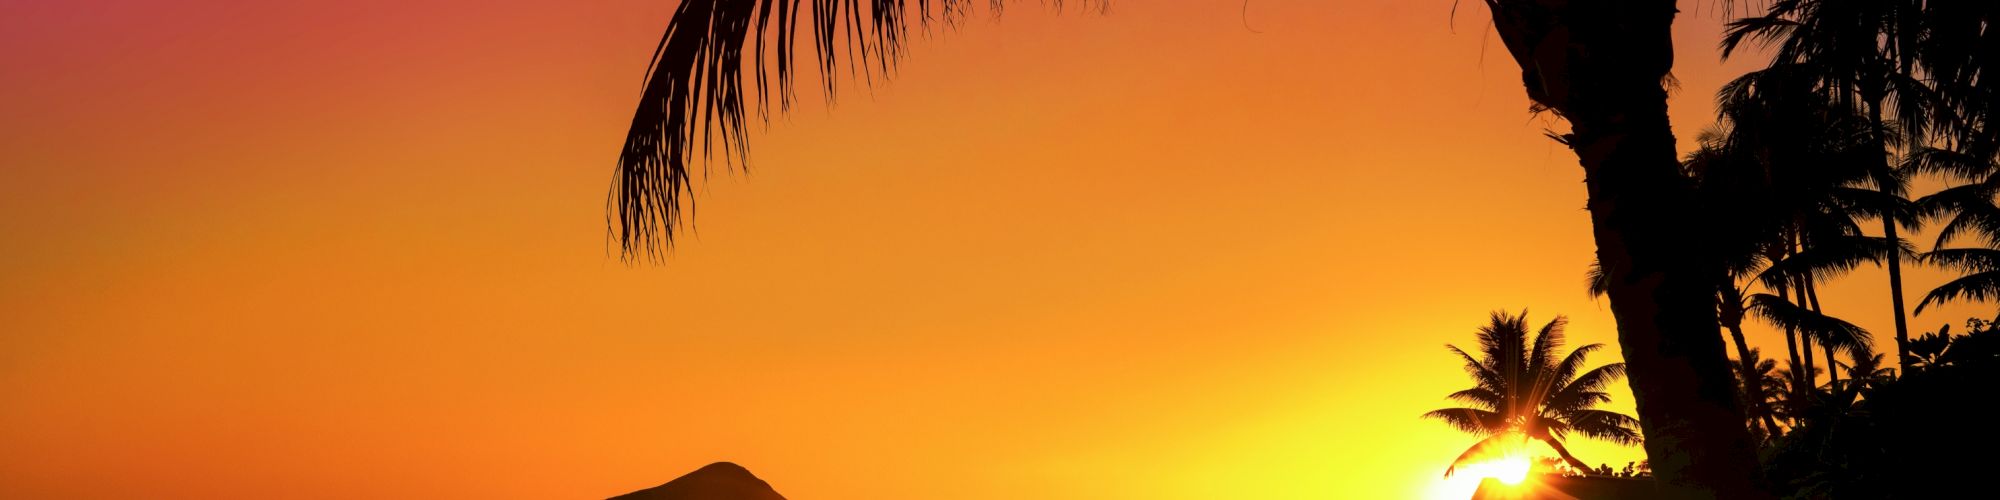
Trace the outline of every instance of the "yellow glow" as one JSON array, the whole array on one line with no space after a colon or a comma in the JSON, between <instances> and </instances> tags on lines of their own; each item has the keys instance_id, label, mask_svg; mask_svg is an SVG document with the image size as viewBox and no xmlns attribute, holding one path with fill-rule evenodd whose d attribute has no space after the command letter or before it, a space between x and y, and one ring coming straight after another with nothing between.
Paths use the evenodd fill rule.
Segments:
<instances>
[{"instance_id":1,"label":"yellow glow","mask_svg":"<svg viewBox=\"0 0 2000 500\"><path fill-rule=\"evenodd\" d=\"M1525 480L1530 468L1530 460L1524 455L1515 455L1486 463L1489 476L1498 479L1504 483L1515 486Z\"/></svg>"},{"instance_id":2,"label":"yellow glow","mask_svg":"<svg viewBox=\"0 0 2000 500\"><path fill-rule=\"evenodd\" d=\"M1484 479L1492 478L1510 486L1517 486L1525 481L1531 471L1531 460L1527 454L1518 452L1487 460L1458 467L1453 475L1437 482L1430 489L1427 498L1435 500L1463 500L1472 496Z\"/></svg>"}]
</instances>

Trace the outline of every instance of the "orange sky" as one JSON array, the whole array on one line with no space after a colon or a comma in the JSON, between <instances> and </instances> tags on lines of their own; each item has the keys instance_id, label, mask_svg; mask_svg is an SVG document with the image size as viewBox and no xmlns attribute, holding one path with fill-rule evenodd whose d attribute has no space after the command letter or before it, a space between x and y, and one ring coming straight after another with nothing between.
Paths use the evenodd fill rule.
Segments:
<instances>
[{"instance_id":1,"label":"orange sky","mask_svg":"<svg viewBox=\"0 0 2000 500\"><path fill-rule=\"evenodd\" d=\"M1514 64L1484 31L1484 8L1466 1L1453 31L1450 1L1252 0L1238 0L1118 1L1110 16L1053 15L1030 4L915 45L897 80L868 92L854 85L835 108L810 104L757 137L754 174L719 178L704 187L698 229L663 267L625 267L606 251L602 199L646 61L673 5L667 1L73 1L0 3L0 212L0 493L3 498L593 498L653 485L715 460L739 461L794 499L1020 499L1407 498L1433 494L1444 466L1473 439L1417 417L1469 382L1441 345L1466 342L1490 309L1530 307L1536 321L1568 313L1576 341L1612 342L1609 310L1584 296L1581 273L1592 252L1580 172L1569 152L1541 136L1550 120L1529 116ZM1713 89L1757 61L1716 62L1717 20L1691 3L1681 18L1674 117L1684 144L1709 121ZM1867 268L1826 291L1827 307L1873 330L1892 353L1881 272ZM1619 465L1642 456L1633 448L1577 443L1585 461ZM1960 321L1976 307L1954 307L1914 319L1913 329ZM1942 277L1918 271L1908 287L1916 297ZM1783 343L1761 326L1752 342L1776 352Z\"/></svg>"}]
</instances>

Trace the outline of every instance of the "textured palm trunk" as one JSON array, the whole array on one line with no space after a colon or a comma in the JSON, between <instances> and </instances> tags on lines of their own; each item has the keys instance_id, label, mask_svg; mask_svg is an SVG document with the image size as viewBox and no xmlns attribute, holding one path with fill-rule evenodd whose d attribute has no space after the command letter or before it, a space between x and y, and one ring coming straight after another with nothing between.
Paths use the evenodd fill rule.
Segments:
<instances>
[{"instance_id":1,"label":"textured palm trunk","mask_svg":"<svg viewBox=\"0 0 2000 500\"><path fill-rule=\"evenodd\" d=\"M1712 278L1723 270L1703 241L1692 182L1681 173L1662 83L1673 63L1671 24L1677 11L1673 0L1572 1L1568 0L1489 0L1497 31L1522 70L1528 97L1560 114L1572 127L1564 137L1583 167L1599 260L1608 276L1608 291L1649 457L1661 493L1674 498L1769 498L1756 481L1757 465L1718 327Z\"/></svg>"}]
</instances>

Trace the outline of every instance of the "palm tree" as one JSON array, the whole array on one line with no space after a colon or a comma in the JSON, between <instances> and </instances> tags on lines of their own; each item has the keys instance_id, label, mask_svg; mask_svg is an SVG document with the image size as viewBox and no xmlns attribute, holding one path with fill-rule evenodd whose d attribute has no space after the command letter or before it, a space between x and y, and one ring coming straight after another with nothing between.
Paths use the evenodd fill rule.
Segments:
<instances>
[{"instance_id":1,"label":"palm tree","mask_svg":"<svg viewBox=\"0 0 2000 500\"><path fill-rule=\"evenodd\" d=\"M1713 278L1724 270L1703 243L1707 229L1693 220L1699 203L1693 185L1682 173L1667 109L1667 83L1673 62L1672 23L1678 11L1675 0L1570 1L1566 0L1486 0L1496 31L1522 72L1522 82L1534 107L1557 114L1571 126L1559 139L1576 153L1584 172L1594 236L1624 359L1630 366L1630 382L1646 436L1645 447L1663 492L1676 497L1767 498L1755 479L1756 461L1736 398L1734 380L1717 327Z\"/></svg>"},{"instance_id":2,"label":"palm tree","mask_svg":"<svg viewBox=\"0 0 2000 500\"><path fill-rule=\"evenodd\" d=\"M1814 90L1835 105L1855 110L1867 118L1873 142L1870 176L1884 206L1877 206L1885 238L1898 241L1900 226L1914 219L1892 216L1900 211L1892 202L1906 195L1904 176L1887 158L1894 145L1888 114L1893 113L1908 138L1923 138L1924 126L1935 117L1939 98L1915 75L1921 37L1924 2L1917 0L1781 0L1773 2L1764 16L1744 18L1731 23L1723 44L1725 58L1746 41L1755 40L1775 47L1772 67L1810 75L1816 84ZM1906 352L1908 340L1907 317L1903 301L1901 264L1904 257L1899 248L1892 248L1885 261L1890 280L1890 294L1899 353Z\"/></svg>"},{"instance_id":3,"label":"palm tree","mask_svg":"<svg viewBox=\"0 0 2000 500\"><path fill-rule=\"evenodd\" d=\"M1883 204L1878 192L1855 186L1868 178L1864 153L1873 146L1864 121L1809 91L1811 80L1785 67L1750 73L1726 85L1718 95L1719 123L1699 136L1699 149L1689 154L1683 166L1697 184L1712 234L1710 244L1716 247L1726 270L1715 282L1718 320L1735 342L1739 380L1754 371L1741 325L1745 316L1763 317L1784 329L1794 374L1814 373L1809 345L1819 343L1831 366L1835 349L1851 350L1868 342L1866 331L1826 314L1817 301L1816 287L1867 262L1881 262L1892 244L1885 238L1866 237L1854 219L1876 212L1868 208ZM1814 383L1795 378L1788 393L1800 398ZM1765 426L1768 434L1779 434L1774 423ZM1763 387L1748 385L1743 390L1759 392ZM1760 394L1747 394L1748 400L1762 400ZM1767 292L1754 293L1759 284Z\"/></svg>"},{"instance_id":4,"label":"palm tree","mask_svg":"<svg viewBox=\"0 0 2000 500\"><path fill-rule=\"evenodd\" d=\"M1766 438L1778 438L1784 433L1775 421L1782 416L1779 412L1785 400L1774 396L1784 394L1789 383L1788 374L1776 369L1776 361L1763 358L1760 349L1748 349L1748 355L1737 359L1741 364L1753 367L1738 380L1742 387L1745 407L1751 410L1752 416L1746 424L1754 431L1759 429L1759 423L1763 424L1762 433Z\"/></svg>"},{"instance_id":5,"label":"palm tree","mask_svg":"<svg viewBox=\"0 0 2000 500\"><path fill-rule=\"evenodd\" d=\"M1469 406L1428 411L1423 417L1440 420L1462 431L1483 437L1459 456L1445 474L1448 478L1458 466L1519 440L1539 440L1554 449L1563 460L1578 470L1592 470L1588 465L1572 455L1562 441L1571 434L1629 445L1641 442L1637 419L1594 407L1611 399L1604 389L1625 373L1625 364L1613 363L1584 371L1587 354L1602 348L1602 343L1580 346L1566 355L1558 355L1565 342L1565 318L1558 316L1530 337L1526 311L1514 316L1497 310L1477 332L1479 353L1478 358L1451 344L1446 347L1465 362L1465 369L1475 382L1474 387L1454 393L1448 397Z\"/></svg>"},{"instance_id":6,"label":"palm tree","mask_svg":"<svg viewBox=\"0 0 2000 500\"><path fill-rule=\"evenodd\" d=\"M1856 356L1853 363L1839 366L1848 372L1851 386L1862 389L1872 389L1894 380L1896 376L1895 369L1883 366L1883 354L1873 354L1868 356Z\"/></svg>"},{"instance_id":7,"label":"palm tree","mask_svg":"<svg viewBox=\"0 0 2000 500\"><path fill-rule=\"evenodd\" d=\"M1599 260L1604 263L1623 356L1632 368L1630 383L1649 437L1645 445L1659 482L1667 492L1687 496L1767 497L1754 480L1756 463L1734 394L1734 382L1716 328L1710 278L1720 268L1702 249L1703 228L1689 217L1696 205L1691 184L1681 176L1667 108L1667 83L1673 60L1672 23L1677 11L1675 0L1570 1L1566 0L1486 0L1497 33L1523 72L1523 84L1535 106L1568 120L1571 131L1562 136L1583 167ZM693 162L713 150L726 161L744 161L749 151L744 139L749 112L742 81L753 80L758 97L756 116L767 117L773 99L781 112L790 104L797 39L809 29L820 73L836 73L842 64L885 73L894 63L911 27L928 26L938 11L948 21L968 9L969 0L816 1L805 7L797 0L683 0L657 49L617 167L609 200L609 228L626 259L661 259L692 206ZM916 4L914 23L904 7Z\"/></svg>"}]
</instances>

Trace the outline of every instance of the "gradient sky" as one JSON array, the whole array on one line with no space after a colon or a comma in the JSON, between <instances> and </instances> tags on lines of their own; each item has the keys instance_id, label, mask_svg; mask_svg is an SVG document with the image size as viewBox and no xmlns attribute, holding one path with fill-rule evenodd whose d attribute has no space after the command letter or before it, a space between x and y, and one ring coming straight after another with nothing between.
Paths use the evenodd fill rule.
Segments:
<instances>
[{"instance_id":1,"label":"gradient sky","mask_svg":"<svg viewBox=\"0 0 2000 500\"><path fill-rule=\"evenodd\" d=\"M1029 3L916 43L895 82L847 90L836 106L809 104L755 137L755 170L704 184L697 228L664 266L623 266L606 247L603 198L646 63L674 3L670 1L328 1L0 0L0 284L0 498L596 498L653 485L716 460L738 461L796 500L1017 499L1412 498L1439 492L1438 474L1473 438L1416 417L1470 383L1442 345L1467 342L1490 310L1530 308L1535 321L1566 313L1575 342L1614 342L1608 308L1584 296L1581 272L1593 254L1580 171L1571 153L1541 135L1556 122L1528 114L1516 67L1489 33L1479 3L1430 0L1119 0L1110 15L1054 15ZM1710 119L1713 89L1760 60L1717 61L1718 19L1691 1L1677 26L1679 92L1672 108L1684 148ZM1827 307L1877 332L1879 349L1893 352L1883 274L1869 267L1826 290ZM1635 448L1576 443L1583 460L1620 466L1643 455ZM1918 331L1966 318L1971 306L1916 317ZM1907 286L1916 297L1943 277L1918 270ZM1781 351L1783 341L1760 324L1752 343Z\"/></svg>"}]
</instances>

